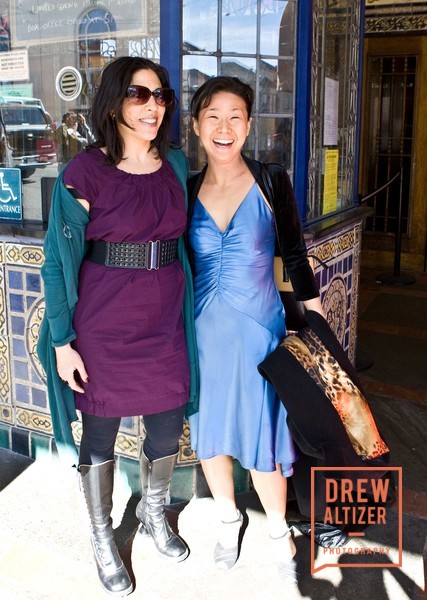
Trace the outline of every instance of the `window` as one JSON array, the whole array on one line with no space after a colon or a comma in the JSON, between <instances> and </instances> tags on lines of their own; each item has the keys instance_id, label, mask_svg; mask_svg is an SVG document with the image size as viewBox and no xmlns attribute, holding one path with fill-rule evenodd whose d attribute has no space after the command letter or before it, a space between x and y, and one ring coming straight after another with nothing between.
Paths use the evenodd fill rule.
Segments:
<instances>
[{"instance_id":1,"label":"window","mask_svg":"<svg viewBox=\"0 0 427 600\"><path fill-rule=\"evenodd\" d=\"M251 133L245 147L247 155L263 161L279 162L292 172L293 164L294 89L296 1L254 0L183 0L183 13L182 85L181 92L182 142L189 158L191 170L199 170L204 162L204 155L192 130L189 109L191 96L202 83L212 76L221 75L236 76L253 87L255 96Z\"/></svg>"},{"instance_id":2,"label":"window","mask_svg":"<svg viewBox=\"0 0 427 600\"><path fill-rule=\"evenodd\" d=\"M79 70L84 78L84 82L82 92L82 106L89 108L95 92L97 80L102 69L108 61L116 56L117 47L116 40L116 23L114 17L108 10L97 8L88 11L83 17L79 26Z\"/></svg>"},{"instance_id":3,"label":"window","mask_svg":"<svg viewBox=\"0 0 427 600\"><path fill-rule=\"evenodd\" d=\"M310 139L308 178L307 219L312 220L354 205L355 160L356 156L356 127L358 96L358 74L360 27L360 0L313 0L313 23L311 91Z\"/></svg>"},{"instance_id":4,"label":"window","mask_svg":"<svg viewBox=\"0 0 427 600\"><path fill-rule=\"evenodd\" d=\"M11 156L0 157L0 162L20 167L23 180L23 216L25 220L42 221L42 178L56 178L63 157L59 134L66 113L83 113L86 117L95 92L100 71L113 58L121 56L143 56L159 61L160 12L160 0L117 0L105 2L82 0L70 2L49 2L29 0L19 0L19 2L3 2L0 23L0 51L3 55L0 88L0 101L6 126L6 134L10 147ZM25 108L4 112L11 100L27 104Z\"/></svg>"}]
</instances>

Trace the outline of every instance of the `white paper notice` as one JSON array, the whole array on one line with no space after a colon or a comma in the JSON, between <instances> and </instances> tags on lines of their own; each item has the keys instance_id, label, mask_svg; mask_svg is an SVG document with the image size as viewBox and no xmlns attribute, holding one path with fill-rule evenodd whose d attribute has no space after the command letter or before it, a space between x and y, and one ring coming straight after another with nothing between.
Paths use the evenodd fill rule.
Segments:
<instances>
[{"instance_id":1,"label":"white paper notice","mask_svg":"<svg viewBox=\"0 0 427 600\"><path fill-rule=\"evenodd\" d=\"M0 81L16 81L29 79L28 50L24 49L25 50L18 50L10 52L0 52Z\"/></svg>"},{"instance_id":2,"label":"white paper notice","mask_svg":"<svg viewBox=\"0 0 427 600\"><path fill-rule=\"evenodd\" d=\"M325 78L324 107L324 127L323 146L336 146L338 142L338 110L339 88L339 82L330 78Z\"/></svg>"}]
</instances>

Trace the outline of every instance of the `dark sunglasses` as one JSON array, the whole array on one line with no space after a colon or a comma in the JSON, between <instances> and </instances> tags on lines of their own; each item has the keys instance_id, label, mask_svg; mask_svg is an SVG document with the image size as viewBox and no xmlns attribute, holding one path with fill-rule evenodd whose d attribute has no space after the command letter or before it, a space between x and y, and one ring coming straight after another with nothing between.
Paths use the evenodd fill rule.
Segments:
<instances>
[{"instance_id":1,"label":"dark sunglasses","mask_svg":"<svg viewBox=\"0 0 427 600\"><path fill-rule=\"evenodd\" d=\"M152 91L145 86L133 85L127 88L127 97L133 104L143 105L147 103L152 95L158 105L164 107L170 106L174 101L174 90L170 88L159 88Z\"/></svg>"}]
</instances>

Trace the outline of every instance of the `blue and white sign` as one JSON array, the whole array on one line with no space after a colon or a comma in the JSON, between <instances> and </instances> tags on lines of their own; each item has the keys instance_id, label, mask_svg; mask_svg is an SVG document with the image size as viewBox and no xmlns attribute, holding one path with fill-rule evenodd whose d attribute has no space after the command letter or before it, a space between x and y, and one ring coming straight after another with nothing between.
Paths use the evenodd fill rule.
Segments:
<instances>
[{"instance_id":1,"label":"blue and white sign","mask_svg":"<svg viewBox=\"0 0 427 600\"><path fill-rule=\"evenodd\" d=\"M22 199L21 176L21 171L17 168L0 168L0 219L15 220L22 220Z\"/></svg>"}]
</instances>

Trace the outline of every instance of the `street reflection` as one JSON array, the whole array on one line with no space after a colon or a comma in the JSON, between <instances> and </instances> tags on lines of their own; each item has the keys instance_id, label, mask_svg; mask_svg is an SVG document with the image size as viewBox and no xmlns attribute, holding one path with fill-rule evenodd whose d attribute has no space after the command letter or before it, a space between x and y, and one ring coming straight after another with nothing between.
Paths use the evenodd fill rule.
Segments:
<instances>
[{"instance_id":1,"label":"street reflection","mask_svg":"<svg viewBox=\"0 0 427 600\"><path fill-rule=\"evenodd\" d=\"M27 221L35 221L42 222L42 185L41 183L42 177L51 177L56 178L58 174L58 165L56 163L42 168L37 169L30 177L23 179L23 218Z\"/></svg>"}]
</instances>

